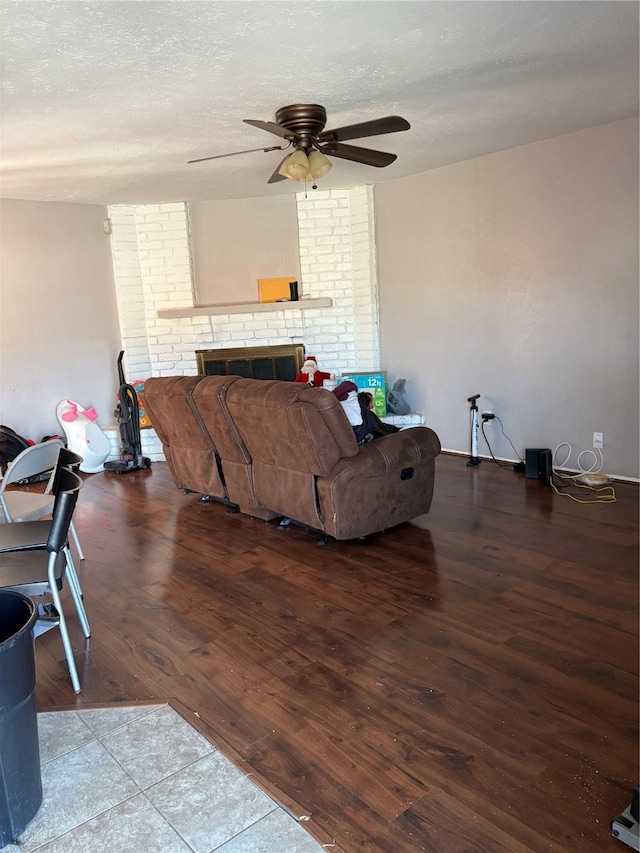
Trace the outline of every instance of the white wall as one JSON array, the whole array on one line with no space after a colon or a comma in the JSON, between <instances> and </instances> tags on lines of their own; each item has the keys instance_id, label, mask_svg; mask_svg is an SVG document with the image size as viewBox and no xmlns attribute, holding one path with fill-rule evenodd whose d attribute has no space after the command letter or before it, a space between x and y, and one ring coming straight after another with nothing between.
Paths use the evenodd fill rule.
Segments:
<instances>
[{"instance_id":1,"label":"white wall","mask_svg":"<svg viewBox=\"0 0 640 853\"><path fill-rule=\"evenodd\" d=\"M120 342L109 238L102 231L102 221L107 215L106 208L99 206L2 200L0 208L0 421L36 442L46 435L62 432L54 411L60 399L71 398L86 407L93 405L100 414L98 424L104 426L112 423L117 385L116 363Z\"/></svg>"},{"instance_id":2,"label":"white wall","mask_svg":"<svg viewBox=\"0 0 640 853\"><path fill-rule=\"evenodd\" d=\"M375 186L381 318L382 363L393 377L406 377L409 401L424 414L446 448L469 453L468 396L481 393L480 406L497 413L520 455L526 447L551 447L566 441L574 447L570 464L575 466L577 453L592 446L593 431L604 432L606 472L638 478L638 122L632 118ZM495 455L512 459L516 456L495 422L487 429ZM481 439L480 453L489 452Z\"/></svg>"}]
</instances>

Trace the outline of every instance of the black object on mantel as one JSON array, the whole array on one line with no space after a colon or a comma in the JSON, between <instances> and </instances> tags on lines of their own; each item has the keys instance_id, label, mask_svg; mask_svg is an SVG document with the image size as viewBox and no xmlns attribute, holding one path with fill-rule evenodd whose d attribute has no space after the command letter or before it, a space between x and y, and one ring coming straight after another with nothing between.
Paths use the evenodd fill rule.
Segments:
<instances>
[{"instance_id":1,"label":"black object on mantel","mask_svg":"<svg viewBox=\"0 0 640 853\"><path fill-rule=\"evenodd\" d=\"M298 288L298 281L291 281L289 285L290 287L290 301L298 301L299 297Z\"/></svg>"}]
</instances>

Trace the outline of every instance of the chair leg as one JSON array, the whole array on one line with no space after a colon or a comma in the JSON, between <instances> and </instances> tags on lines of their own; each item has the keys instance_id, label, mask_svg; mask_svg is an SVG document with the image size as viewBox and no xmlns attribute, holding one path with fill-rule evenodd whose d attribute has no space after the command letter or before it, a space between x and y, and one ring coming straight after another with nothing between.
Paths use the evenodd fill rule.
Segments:
<instances>
[{"instance_id":1,"label":"chair leg","mask_svg":"<svg viewBox=\"0 0 640 853\"><path fill-rule=\"evenodd\" d=\"M80 561L84 561L85 557L73 522L73 520L70 525L70 533L72 538L79 557Z\"/></svg>"},{"instance_id":2,"label":"chair leg","mask_svg":"<svg viewBox=\"0 0 640 853\"><path fill-rule=\"evenodd\" d=\"M54 553L49 554L48 577L50 592L55 606L59 615L59 627L72 684L74 692L77 694L81 692L81 688L78 676L69 635L55 576L55 569L58 555Z\"/></svg>"},{"instance_id":3,"label":"chair leg","mask_svg":"<svg viewBox=\"0 0 640 853\"><path fill-rule=\"evenodd\" d=\"M69 588L81 626L84 636L88 639L91 635L90 627L84 606L82 598L79 592L76 578L76 583L72 582L70 573L67 576L69 580Z\"/></svg>"},{"instance_id":4,"label":"chair leg","mask_svg":"<svg viewBox=\"0 0 640 853\"><path fill-rule=\"evenodd\" d=\"M69 585L75 585L78 594L82 599L83 595L83 591L78 577L70 547L68 545L63 548L66 559L67 569L66 569Z\"/></svg>"}]
</instances>

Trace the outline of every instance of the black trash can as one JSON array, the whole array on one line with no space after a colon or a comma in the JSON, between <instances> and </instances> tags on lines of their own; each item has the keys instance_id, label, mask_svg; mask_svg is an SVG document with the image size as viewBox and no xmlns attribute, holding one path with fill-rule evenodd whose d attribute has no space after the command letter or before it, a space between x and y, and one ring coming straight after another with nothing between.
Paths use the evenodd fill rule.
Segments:
<instances>
[{"instance_id":1,"label":"black trash can","mask_svg":"<svg viewBox=\"0 0 640 853\"><path fill-rule=\"evenodd\" d=\"M36 681L34 643L32 630L37 617L37 608L30 598L16 591L0 589L0 848L12 842L23 832L38 810L42 801L42 788L35 694Z\"/></svg>"}]
</instances>

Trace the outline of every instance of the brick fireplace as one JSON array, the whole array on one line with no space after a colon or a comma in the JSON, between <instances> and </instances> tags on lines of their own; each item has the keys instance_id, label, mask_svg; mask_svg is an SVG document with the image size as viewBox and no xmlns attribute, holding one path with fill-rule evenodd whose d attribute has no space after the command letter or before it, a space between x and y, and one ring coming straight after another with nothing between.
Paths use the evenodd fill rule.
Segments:
<instances>
[{"instance_id":1,"label":"brick fireplace","mask_svg":"<svg viewBox=\"0 0 640 853\"><path fill-rule=\"evenodd\" d=\"M233 306L233 311L223 305L202 306L196 304L189 230L189 207L186 203L134 206L113 206L109 208L112 231L112 252L123 349L126 354L126 374L130 381L154 376L189 375L198 373L196 350L207 350L303 344L307 354L316 356L320 368L336 374L380 370L379 329L372 187L362 186L343 190L318 191L296 195L301 279L299 283L301 296L297 303L262 305ZM161 448L152 430L142 431L146 454L153 459L163 458Z\"/></svg>"}]
</instances>

